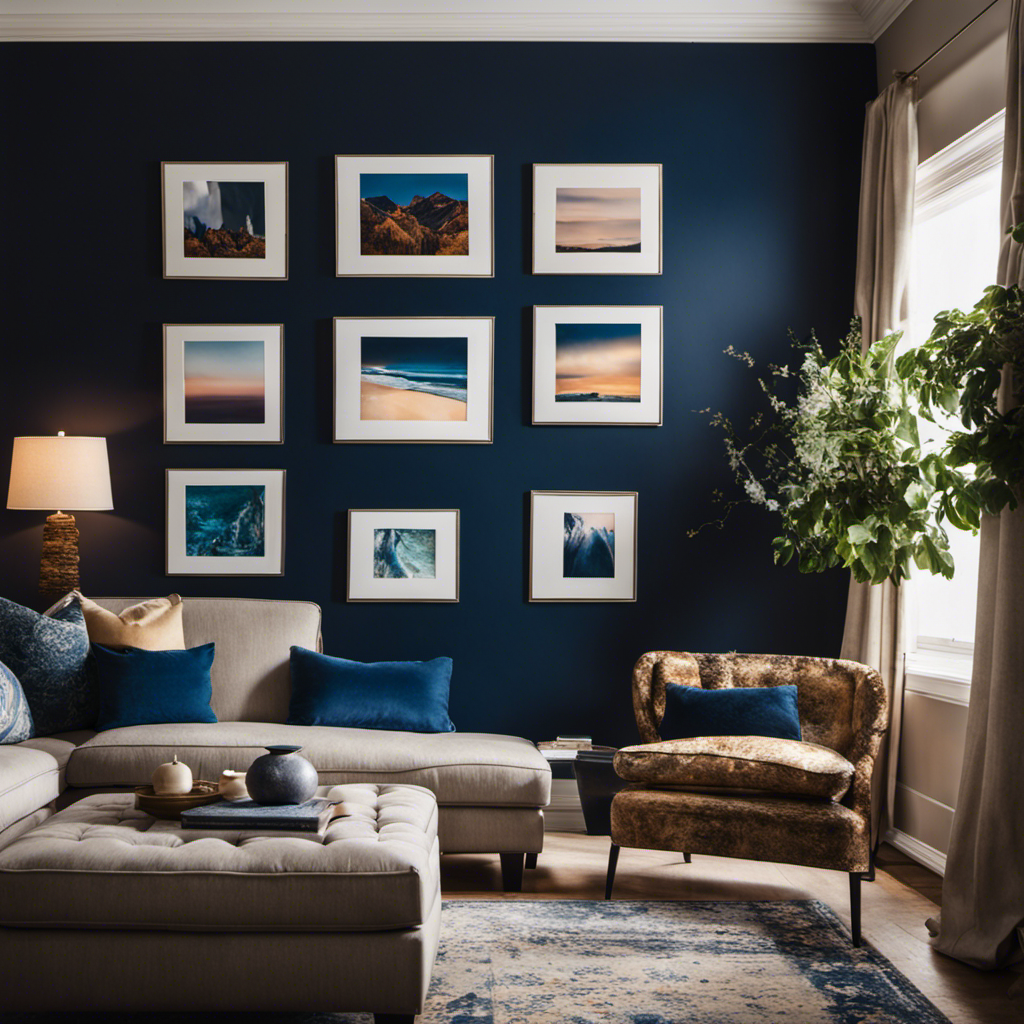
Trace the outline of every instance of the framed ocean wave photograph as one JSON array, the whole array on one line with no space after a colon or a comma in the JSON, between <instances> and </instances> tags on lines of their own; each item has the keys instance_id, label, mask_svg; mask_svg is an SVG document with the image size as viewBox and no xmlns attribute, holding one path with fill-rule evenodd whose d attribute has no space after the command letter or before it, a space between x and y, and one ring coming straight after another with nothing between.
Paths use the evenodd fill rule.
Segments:
<instances>
[{"instance_id":1,"label":"framed ocean wave photograph","mask_svg":"<svg viewBox=\"0 0 1024 1024\"><path fill-rule=\"evenodd\" d=\"M164 443L211 444L274 444L283 442L283 324L164 324Z\"/></svg>"},{"instance_id":2,"label":"framed ocean wave photograph","mask_svg":"<svg viewBox=\"0 0 1024 1024\"><path fill-rule=\"evenodd\" d=\"M635 601L637 585L637 492L609 491L530 491L529 601L535 602Z\"/></svg>"},{"instance_id":3,"label":"framed ocean wave photograph","mask_svg":"<svg viewBox=\"0 0 1024 1024\"><path fill-rule=\"evenodd\" d=\"M202 163L165 162L161 164L163 225L163 273L165 278L284 280L288 275L287 259L288 225L287 194L288 163L236 162Z\"/></svg>"},{"instance_id":4,"label":"framed ocean wave photograph","mask_svg":"<svg viewBox=\"0 0 1024 1024\"><path fill-rule=\"evenodd\" d=\"M215 469L167 469L166 474L167 535L166 575L224 575L257 576L284 575L284 514L285 470Z\"/></svg>"},{"instance_id":5,"label":"framed ocean wave photograph","mask_svg":"<svg viewBox=\"0 0 1024 1024\"><path fill-rule=\"evenodd\" d=\"M533 274L662 274L662 164L533 164Z\"/></svg>"},{"instance_id":6,"label":"framed ocean wave photograph","mask_svg":"<svg viewBox=\"0 0 1024 1024\"><path fill-rule=\"evenodd\" d=\"M337 317L334 321L334 441L341 443L491 443L493 436L493 317L358 318Z\"/></svg>"},{"instance_id":7,"label":"framed ocean wave photograph","mask_svg":"<svg viewBox=\"0 0 1024 1024\"><path fill-rule=\"evenodd\" d=\"M662 421L662 306L534 306L533 395L533 424L554 424L659 426Z\"/></svg>"},{"instance_id":8,"label":"framed ocean wave photograph","mask_svg":"<svg viewBox=\"0 0 1024 1024\"><path fill-rule=\"evenodd\" d=\"M351 509L348 520L348 567L347 600L351 602L374 601L410 602L457 602L459 598L459 510L379 510Z\"/></svg>"},{"instance_id":9,"label":"framed ocean wave photograph","mask_svg":"<svg viewBox=\"0 0 1024 1024\"><path fill-rule=\"evenodd\" d=\"M392 155L340 155L336 158L336 232L337 276L446 277L493 277L493 156L481 155L426 156Z\"/></svg>"}]
</instances>

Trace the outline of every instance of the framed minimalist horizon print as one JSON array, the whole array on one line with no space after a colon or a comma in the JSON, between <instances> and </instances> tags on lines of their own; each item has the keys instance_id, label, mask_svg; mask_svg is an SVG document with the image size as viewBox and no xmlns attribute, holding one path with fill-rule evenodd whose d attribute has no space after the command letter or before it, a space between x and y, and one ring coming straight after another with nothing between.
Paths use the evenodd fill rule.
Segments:
<instances>
[{"instance_id":1,"label":"framed minimalist horizon print","mask_svg":"<svg viewBox=\"0 0 1024 1024\"><path fill-rule=\"evenodd\" d=\"M216 469L168 469L166 473L167 535L166 575L237 575L246 576L283 575L285 470Z\"/></svg>"},{"instance_id":2,"label":"framed minimalist horizon print","mask_svg":"<svg viewBox=\"0 0 1024 1024\"><path fill-rule=\"evenodd\" d=\"M660 425L662 421L662 306L534 306L533 424L630 425Z\"/></svg>"},{"instance_id":3,"label":"framed minimalist horizon print","mask_svg":"<svg viewBox=\"0 0 1024 1024\"><path fill-rule=\"evenodd\" d=\"M637 492L605 491L531 491L530 562L529 601L536 602L636 601Z\"/></svg>"},{"instance_id":4,"label":"framed minimalist horizon print","mask_svg":"<svg viewBox=\"0 0 1024 1024\"><path fill-rule=\"evenodd\" d=\"M459 510L375 510L353 509L349 511L348 534L348 569L347 600L351 602L374 601L410 602L457 602L459 598Z\"/></svg>"},{"instance_id":5,"label":"framed minimalist horizon print","mask_svg":"<svg viewBox=\"0 0 1024 1024\"><path fill-rule=\"evenodd\" d=\"M395 155L337 155L336 160L336 236L337 276L444 276L448 277L493 276L493 156L485 155L427 156Z\"/></svg>"},{"instance_id":6,"label":"framed minimalist horizon print","mask_svg":"<svg viewBox=\"0 0 1024 1024\"><path fill-rule=\"evenodd\" d=\"M422 443L491 443L492 436L493 317L418 318L339 318L334 319L335 442Z\"/></svg>"},{"instance_id":7,"label":"framed minimalist horizon print","mask_svg":"<svg viewBox=\"0 0 1024 1024\"><path fill-rule=\"evenodd\" d=\"M281 443L283 438L283 324L217 325L165 324L164 329L164 443Z\"/></svg>"},{"instance_id":8,"label":"framed minimalist horizon print","mask_svg":"<svg viewBox=\"0 0 1024 1024\"><path fill-rule=\"evenodd\" d=\"M533 164L533 274L660 274L662 270L662 166L658 164Z\"/></svg>"},{"instance_id":9,"label":"framed minimalist horizon print","mask_svg":"<svg viewBox=\"0 0 1024 1024\"><path fill-rule=\"evenodd\" d=\"M163 162L161 166L163 219L164 278L282 280L287 278L287 163L228 162L210 163Z\"/></svg>"}]
</instances>

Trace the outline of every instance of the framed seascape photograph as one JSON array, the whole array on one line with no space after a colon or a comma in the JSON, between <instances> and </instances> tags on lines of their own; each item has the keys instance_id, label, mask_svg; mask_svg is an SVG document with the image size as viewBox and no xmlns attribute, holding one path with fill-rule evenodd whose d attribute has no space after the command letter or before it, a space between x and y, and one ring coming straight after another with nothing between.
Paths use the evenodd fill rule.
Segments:
<instances>
[{"instance_id":1,"label":"framed seascape photograph","mask_svg":"<svg viewBox=\"0 0 1024 1024\"><path fill-rule=\"evenodd\" d=\"M166 571L168 575L237 575L248 576L283 575L285 470L215 469L167 469L166 474L167 527Z\"/></svg>"},{"instance_id":2,"label":"framed seascape photograph","mask_svg":"<svg viewBox=\"0 0 1024 1024\"><path fill-rule=\"evenodd\" d=\"M216 163L163 162L162 171L164 278L283 280L287 278L287 163L224 162Z\"/></svg>"},{"instance_id":3,"label":"framed seascape photograph","mask_svg":"<svg viewBox=\"0 0 1024 1024\"><path fill-rule=\"evenodd\" d=\"M535 164L533 168L533 274L660 274L662 270L662 168L660 164Z\"/></svg>"},{"instance_id":4,"label":"framed seascape photograph","mask_svg":"<svg viewBox=\"0 0 1024 1024\"><path fill-rule=\"evenodd\" d=\"M164 330L164 443L281 443L283 439L283 324L216 325L166 324Z\"/></svg>"},{"instance_id":5,"label":"framed seascape photograph","mask_svg":"<svg viewBox=\"0 0 1024 1024\"><path fill-rule=\"evenodd\" d=\"M533 424L632 425L660 425L662 421L662 306L534 306Z\"/></svg>"},{"instance_id":6,"label":"framed seascape photograph","mask_svg":"<svg viewBox=\"0 0 1024 1024\"><path fill-rule=\"evenodd\" d=\"M457 602L459 598L459 510L371 510L351 509L348 522L348 573L347 600L351 602L374 601L409 602Z\"/></svg>"},{"instance_id":7,"label":"framed seascape photograph","mask_svg":"<svg viewBox=\"0 0 1024 1024\"><path fill-rule=\"evenodd\" d=\"M488 443L492 441L493 344L494 322L491 317L417 318L338 318L334 322L334 359L335 393L334 441L343 442L426 443Z\"/></svg>"},{"instance_id":8,"label":"framed seascape photograph","mask_svg":"<svg viewBox=\"0 0 1024 1024\"><path fill-rule=\"evenodd\" d=\"M637 492L605 491L592 492L570 491L531 491L529 601L536 602L636 601Z\"/></svg>"},{"instance_id":9,"label":"framed seascape photograph","mask_svg":"<svg viewBox=\"0 0 1024 1024\"><path fill-rule=\"evenodd\" d=\"M446 277L493 277L493 156L483 155L428 156L390 155L336 155L336 232L337 276Z\"/></svg>"}]
</instances>

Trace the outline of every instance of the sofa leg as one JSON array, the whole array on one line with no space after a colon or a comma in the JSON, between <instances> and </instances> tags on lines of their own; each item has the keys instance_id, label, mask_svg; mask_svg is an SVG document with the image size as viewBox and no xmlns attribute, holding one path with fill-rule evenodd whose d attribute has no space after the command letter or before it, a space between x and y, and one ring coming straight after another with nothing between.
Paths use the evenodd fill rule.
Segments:
<instances>
[{"instance_id":1,"label":"sofa leg","mask_svg":"<svg viewBox=\"0 0 1024 1024\"><path fill-rule=\"evenodd\" d=\"M374 1013L373 1018L375 1024L414 1024L416 1014L404 1014Z\"/></svg>"},{"instance_id":2,"label":"sofa leg","mask_svg":"<svg viewBox=\"0 0 1024 1024\"><path fill-rule=\"evenodd\" d=\"M538 853L527 853L525 857L525 868L528 870L532 870L537 867L538 857Z\"/></svg>"},{"instance_id":3,"label":"sofa leg","mask_svg":"<svg viewBox=\"0 0 1024 1024\"><path fill-rule=\"evenodd\" d=\"M606 879L605 900L610 900L611 898L620 847L613 842L610 848Z\"/></svg>"},{"instance_id":4,"label":"sofa leg","mask_svg":"<svg viewBox=\"0 0 1024 1024\"><path fill-rule=\"evenodd\" d=\"M854 947L859 947L861 943L861 890L860 886L863 874L859 872L849 872L850 888L851 925L852 943Z\"/></svg>"},{"instance_id":5,"label":"sofa leg","mask_svg":"<svg viewBox=\"0 0 1024 1024\"><path fill-rule=\"evenodd\" d=\"M691 853L684 853L683 855L684 859L684 863L689 864L692 862Z\"/></svg>"},{"instance_id":6,"label":"sofa leg","mask_svg":"<svg viewBox=\"0 0 1024 1024\"><path fill-rule=\"evenodd\" d=\"M501 853L500 856L503 888L505 892L522 892L524 866L524 853Z\"/></svg>"}]
</instances>

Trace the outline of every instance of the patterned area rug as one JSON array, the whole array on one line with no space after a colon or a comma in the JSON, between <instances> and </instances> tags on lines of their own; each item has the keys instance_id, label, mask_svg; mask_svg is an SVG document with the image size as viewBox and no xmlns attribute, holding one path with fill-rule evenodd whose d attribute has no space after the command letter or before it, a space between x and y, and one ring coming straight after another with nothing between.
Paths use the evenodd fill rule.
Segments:
<instances>
[{"instance_id":1,"label":"patterned area rug","mask_svg":"<svg viewBox=\"0 0 1024 1024\"><path fill-rule=\"evenodd\" d=\"M444 903L441 944L426 1007L418 1024L910 1024L950 1024L947 1018L880 954L868 947L853 949L845 929L829 908L818 901L752 902L459 901ZM180 1020L189 1024L370 1024L371 1016L362 1014L152 1014L146 1022ZM117 1015L4 1015L5 1024L98 1018L117 1020Z\"/></svg>"}]
</instances>

